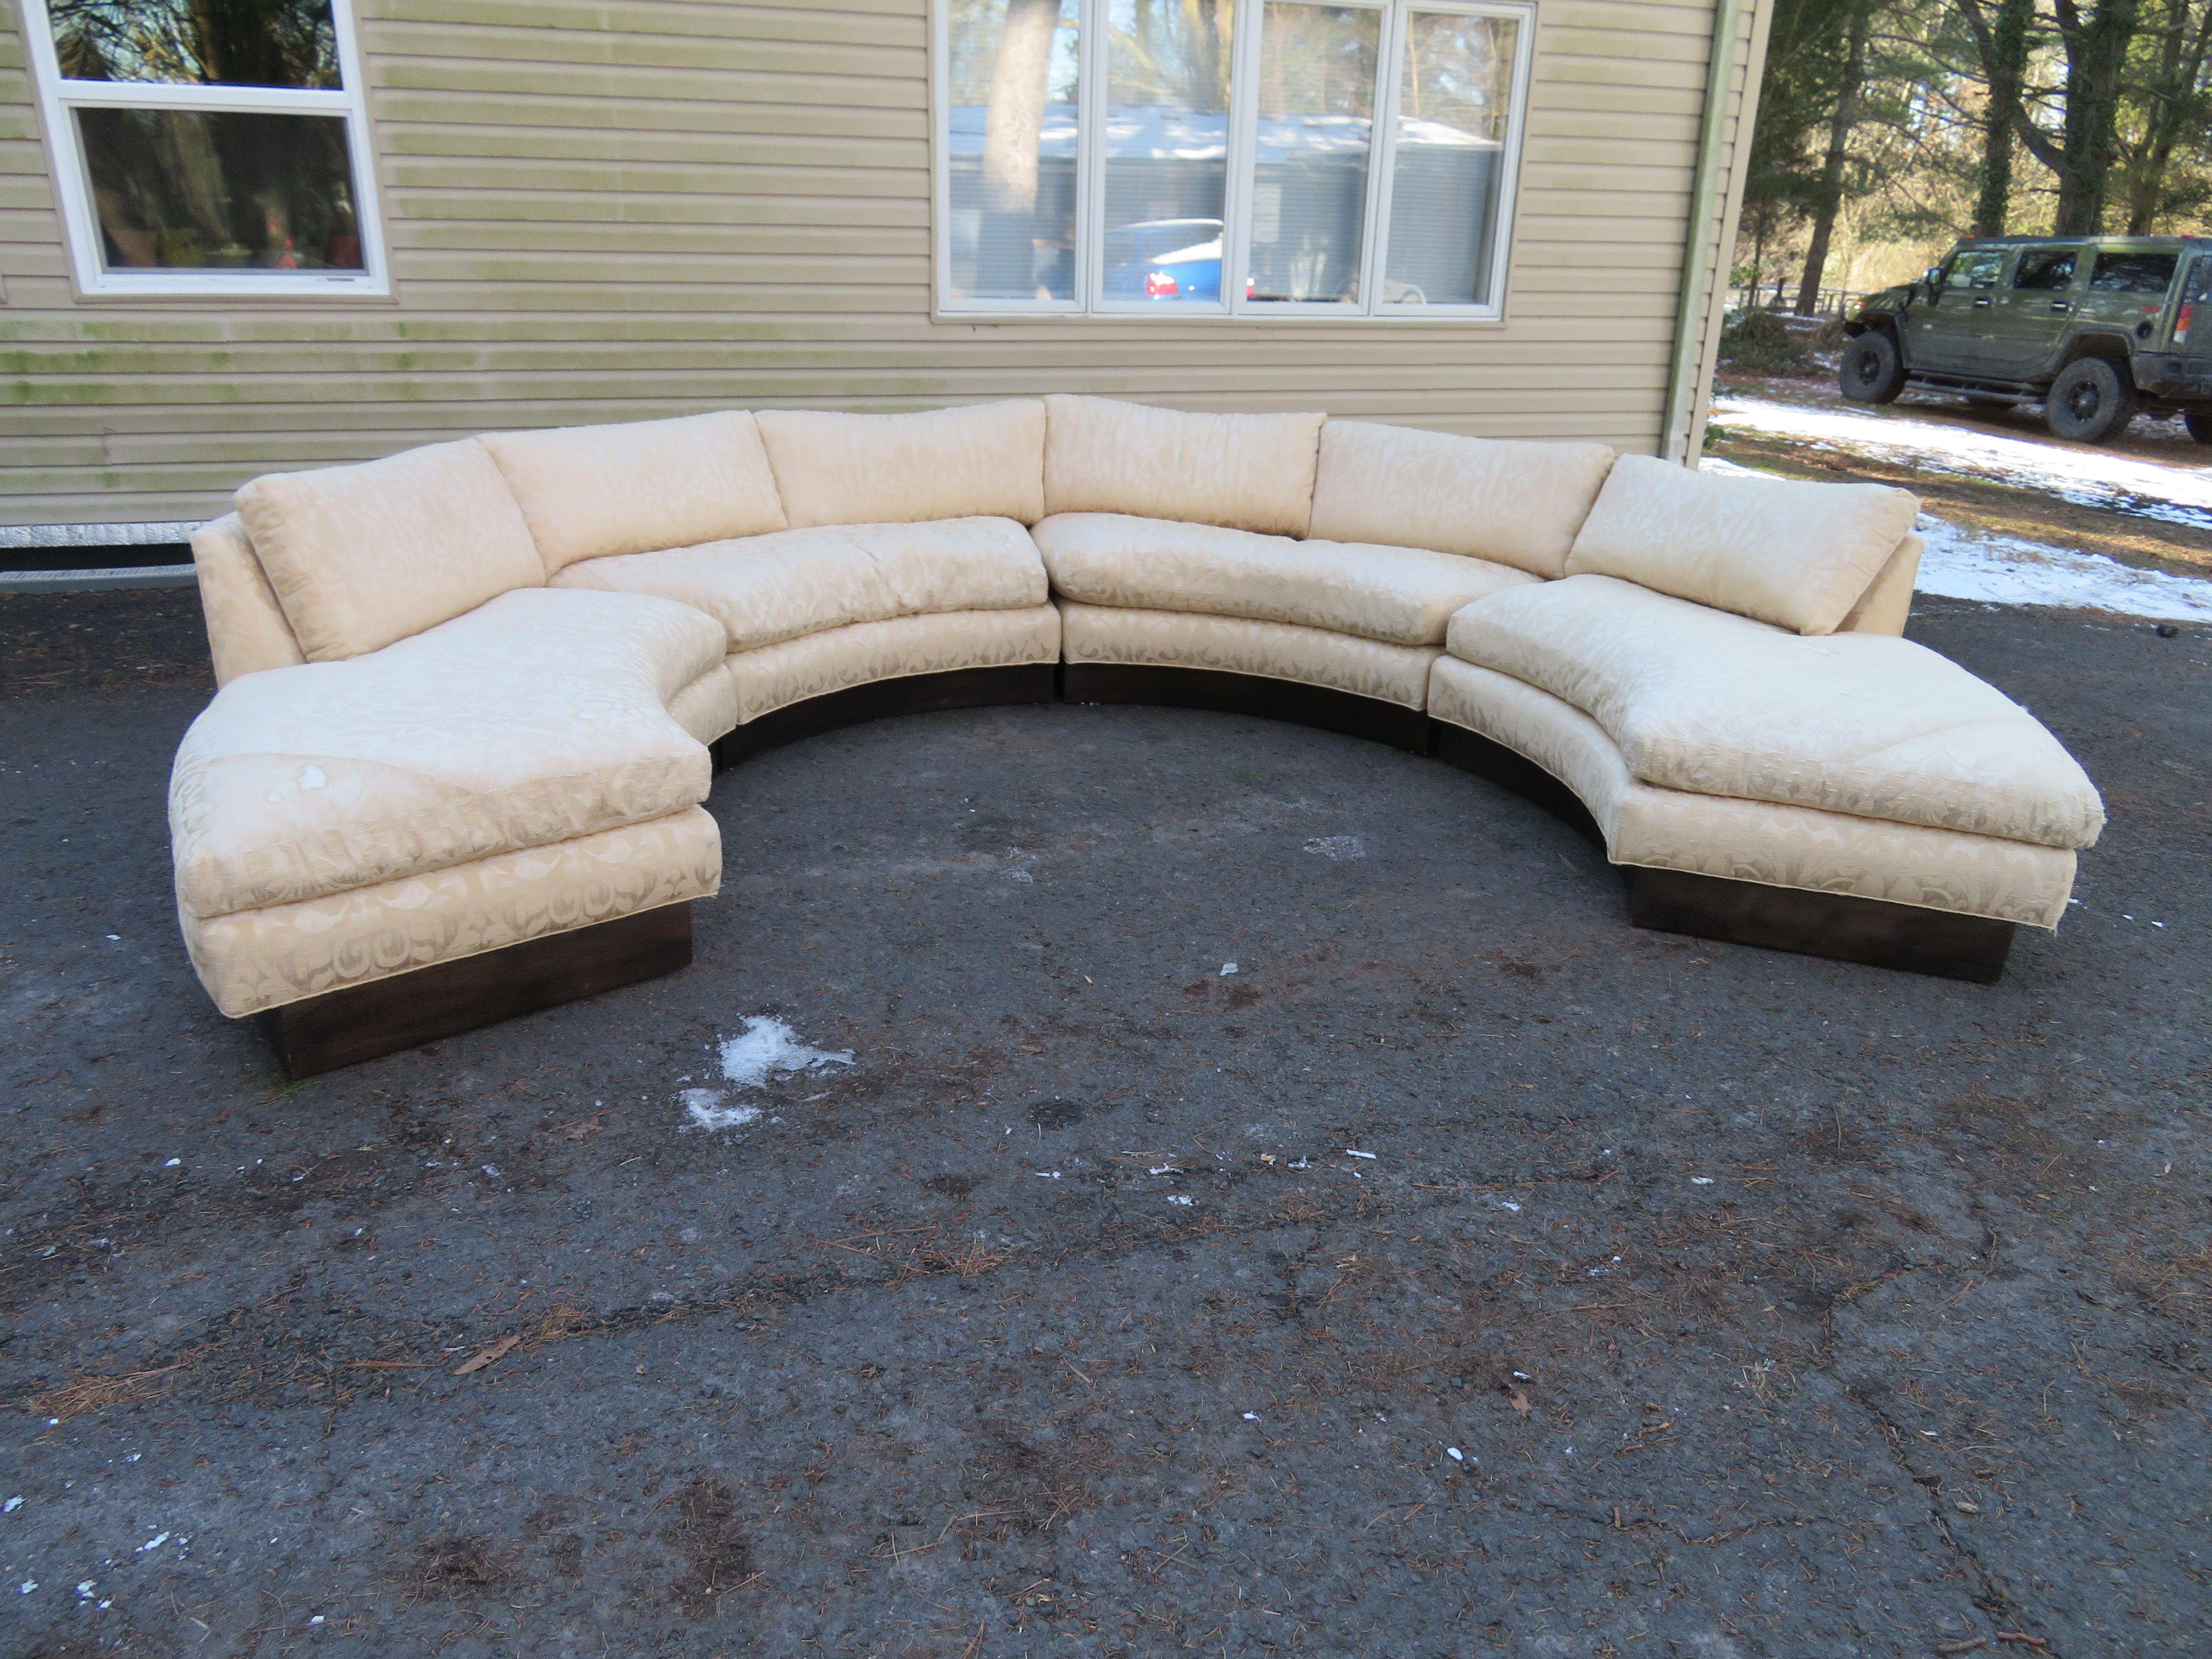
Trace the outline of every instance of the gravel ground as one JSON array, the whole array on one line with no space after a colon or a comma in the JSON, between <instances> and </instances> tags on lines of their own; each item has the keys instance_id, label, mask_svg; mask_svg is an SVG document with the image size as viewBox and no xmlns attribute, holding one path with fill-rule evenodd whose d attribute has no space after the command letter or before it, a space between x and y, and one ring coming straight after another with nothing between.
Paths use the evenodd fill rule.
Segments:
<instances>
[{"instance_id":1,"label":"gravel ground","mask_svg":"<svg viewBox=\"0 0 2212 1659\"><path fill-rule=\"evenodd\" d=\"M1429 761L1270 722L1165 710L1051 708L945 714L854 729L767 756L717 781L727 884L698 911L699 962L667 979L290 1087L195 987L171 919L161 805L167 756L207 690L190 592L0 599L8 889L0 968L0 1655L1245 1655L2124 1656L2202 1652L2208 1595L2208 1044L2212 650L2110 618L1924 605L1913 632L2031 704L2088 763L2114 816L2060 936L2026 935L1993 989L1635 932L1593 851L1528 805ZM834 1058L744 1089L720 1077L718 1044L766 1016Z\"/></svg>"}]
</instances>

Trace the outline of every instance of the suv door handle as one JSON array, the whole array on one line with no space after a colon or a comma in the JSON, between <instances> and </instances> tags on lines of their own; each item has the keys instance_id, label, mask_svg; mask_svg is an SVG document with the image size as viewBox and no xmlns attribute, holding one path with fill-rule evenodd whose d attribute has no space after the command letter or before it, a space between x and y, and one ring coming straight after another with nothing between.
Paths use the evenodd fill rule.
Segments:
<instances>
[{"instance_id":1,"label":"suv door handle","mask_svg":"<svg viewBox=\"0 0 2212 1659\"><path fill-rule=\"evenodd\" d=\"M2071 306L2069 301L2055 301L2051 302L2051 308L2053 313L2070 313Z\"/></svg>"},{"instance_id":2,"label":"suv door handle","mask_svg":"<svg viewBox=\"0 0 2212 1659\"><path fill-rule=\"evenodd\" d=\"M1974 299L1972 305L1977 308L1984 308L1990 307L1992 302L1990 296L1983 296Z\"/></svg>"}]
</instances>

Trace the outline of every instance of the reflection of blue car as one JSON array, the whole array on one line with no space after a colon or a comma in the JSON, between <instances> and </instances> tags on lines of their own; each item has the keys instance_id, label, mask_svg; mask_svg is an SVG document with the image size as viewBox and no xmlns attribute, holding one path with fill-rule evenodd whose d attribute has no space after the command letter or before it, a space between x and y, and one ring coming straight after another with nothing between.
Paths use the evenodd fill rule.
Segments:
<instances>
[{"instance_id":1,"label":"reflection of blue car","mask_svg":"<svg viewBox=\"0 0 2212 1659\"><path fill-rule=\"evenodd\" d=\"M1179 219L1139 222L1108 230L1105 240L1104 296L1109 300L1200 301L1218 301L1222 255L1222 222L1211 219Z\"/></svg>"}]
</instances>

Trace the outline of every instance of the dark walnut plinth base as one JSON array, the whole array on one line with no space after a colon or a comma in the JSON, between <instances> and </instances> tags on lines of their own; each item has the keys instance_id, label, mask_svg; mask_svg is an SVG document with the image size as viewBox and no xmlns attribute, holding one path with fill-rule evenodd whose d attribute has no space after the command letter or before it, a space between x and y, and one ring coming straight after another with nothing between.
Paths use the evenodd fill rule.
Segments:
<instances>
[{"instance_id":1,"label":"dark walnut plinth base","mask_svg":"<svg viewBox=\"0 0 2212 1659\"><path fill-rule=\"evenodd\" d=\"M280 1007L258 1016L287 1078L301 1079L670 973L692 961L691 904L685 902L431 966Z\"/></svg>"},{"instance_id":2,"label":"dark walnut plinth base","mask_svg":"<svg viewBox=\"0 0 2212 1659\"><path fill-rule=\"evenodd\" d=\"M1139 704L1208 710L1279 720L1380 742L1414 754L1429 754L1431 722L1425 713L1340 690L1233 672L1173 667L1070 663L1063 670L1062 699L1068 703Z\"/></svg>"},{"instance_id":3,"label":"dark walnut plinth base","mask_svg":"<svg viewBox=\"0 0 2212 1659\"><path fill-rule=\"evenodd\" d=\"M2015 929L2013 923L1856 896L1781 888L1668 870L1621 866L1634 927L1984 984L1996 984L2002 975Z\"/></svg>"},{"instance_id":4,"label":"dark walnut plinth base","mask_svg":"<svg viewBox=\"0 0 2212 1659\"><path fill-rule=\"evenodd\" d=\"M736 728L712 745L714 765L718 772L767 750L842 727L891 717L969 708L1055 702L1058 699L1059 664L1043 663L978 668L900 678L850 688L781 708Z\"/></svg>"}]
</instances>

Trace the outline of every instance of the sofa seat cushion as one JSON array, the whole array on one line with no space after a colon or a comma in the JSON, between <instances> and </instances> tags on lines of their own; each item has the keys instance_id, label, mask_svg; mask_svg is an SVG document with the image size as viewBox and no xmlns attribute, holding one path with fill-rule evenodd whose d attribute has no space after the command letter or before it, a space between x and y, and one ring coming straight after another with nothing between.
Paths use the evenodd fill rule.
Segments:
<instances>
[{"instance_id":1,"label":"sofa seat cushion","mask_svg":"<svg viewBox=\"0 0 2212 1659\"><path fill-rule=\"evenodd\" d=\"M666 712L668 702L723 659L722 630L700 612L654 598L531 589L508 593L461 617L368 656L247 674L222 689L186 732L172 773L170 816L179 907L201 918L319 897L665 816L703 800L712 781L707 750Z\"/></svg>"},{"instance_id":2,"label":"sofa seat cushion","mask_svg":"<svg viewBox=\"0 0 2212 1659\"><path fill-rule=\"evenodd\" d=\"M1532 684L1588 714L1617 745L1634 777L1661 787L1703 795L1760 800L2060 848L2093 845L2104 821L2096 789L2057 740L2021 706L1940 655L1902 639L1861 634L1806 638L1607 577L1583 575L1499 592L1454 617L1446 640L1451 656Z\"/></svg>"},{"instance_id":3,"label":"sofa seat cushion","mask_svg":"<svg viewBox=\"0 0 2212 1659\"><path fill-rule=\"evenodd\" d=\"M1450 616L1476 599L1537 580L1519 570L1483 560L1410 548L1290 538L1201 525L1111 514L1070 514L1047 518L1033 532L1054 590L1067 598L1094 605L1194 612L1325 628L1385 642L1411 646L1442 644Z\"/></svg>"},{"instance_id":4,"label":"sofa seat cushion","mask_svg":"<svg viewBox=\"0 0 2212 1659\"><path fill-rule=\"evenodd\" d=\"M546 574L526 520L492 456L479 439L422 447L368 464L262 476L238 489L234 503L303 655L310 663L338 660L371 652L462 614L507 590L542 584Z\"/></svg>"},{"instance_id":5,"label":"sofa seat cushion","mask_svg":"<svg viewBox=\"0 0 2212 1659\"><path fill-rule=\"evenodd\" d=\"M1527 683L1445 655L1433 667L1427 710L1437 721L1475 732L1528 758L1571 788L1593 815L1614 864L1672 870L1739 882L1855 896L2051 929L2063 919L2075 872L2076 854L2069 849L1765 802L1663 789L1633 778L1612 739L1583 712Z\"/></svg>"},{"instance_id":6,"label":"sofa seat cushion","mask_svg":"<svg viewBox=\"0 0 2212 1659\"><path fill-rule=\"evenodd\" d=\"M726 630L727 651L744 651L850 623L943 611L1036 606L1048 601L1048 587L1044 567L1026 529L1007 518L966 518L924 522L811 527L660 551L593 560L568 567L555 579L555 586L648 594L682 602L715 618Z\"/></svg>"}]
</instances>

